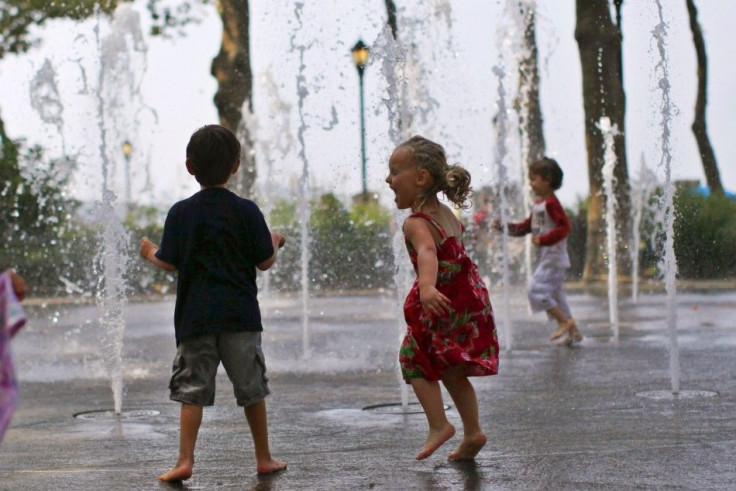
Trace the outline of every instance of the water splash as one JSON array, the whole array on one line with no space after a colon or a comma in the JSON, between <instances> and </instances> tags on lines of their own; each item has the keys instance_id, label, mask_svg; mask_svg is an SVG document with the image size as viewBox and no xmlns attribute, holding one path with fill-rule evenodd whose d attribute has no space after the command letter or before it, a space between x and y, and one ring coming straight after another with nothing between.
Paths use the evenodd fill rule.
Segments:
<instances>
[{"instance_id":1,"label":"water splash","mask_svg":"<svg viewBox=\"0 0 736 491\"><path fill-rule=\"evenodd\" d=\"M597 125L603 137L604 163L602 169L603 185L606 207L605 211L608 276L609 319L612 327L614 340L619 340L618 285L617 260L617 248L616 215L617 203L614 189L616 180L614 174L617 161L614 144L614 137L620 134L617 125L611 123L610 118L603 116Z\"/></svg>"},{"instance_id":2,"label":"water splash","mask_svg":"<svg viewBox=\"0 0 736 491\"><path fill-rule=\"evenodd\" d=\"M402 98L407 93L401 90L405 83L405 68L406 58L405 51L398 40L394 40L389 26L385 26L373 44L372 53L372 60L380 60L381 66L381 72L387 83L387 94L383 101L386 108L389 120L389 136L394 146L399 145L404 138L402 129L406 130L411 119L402 111L406 106ZM406 330L406 324L403 315L403 307L405 298L411 287L413 269L406 252L402 230L403 223L409 215L408 210L399 210L393 206L392 213L392 249L395 267L393 279L396 291L397 329L399 346L403 341ZM408 386L404 382L400 365L397 365L397 374L400 391L401 408L407 408L409 403L408 398Z\"/></svg>"},{"instance_id":3,"label":"water splash","mask_svg":"<svg viewBox=\"0 0 736 491\"><path fill-rule=\"evenodd\" d=\"M303 57L310 46L296 43L296 38L303 25L301 17L304 6L304 2L297 2L294 11L299 25L290 38L291 49L299 53L299 66L296 78L296 85L298 100L298 107L299 123L297 131L297 139L299 143L299 157L302 163L302 170L299 182L299 217L301 248L301 292L302 314L302 358L308 359L310 355L309 338L309 233L308 226L311 213L309 198L310 185L309 180L309 164L306 155L306 148L305 133L308 127L305 118L304 103L309 93L305 78L306 65Z\"/></svg>"},{"instance_id":4,"label":"water splash","mask_svg":"<svg viewBox=\"0 0 736 491\"><path fill-rule=\"evenodd\" d=\"M497 112L496 121L497 137L495 157L495 163L497 174L497 185L499 190L500 208L500 217L502 229L502 268L503 300L500 314L501 328L506 340L505 349L511 351L513 344L513 335L511 331L510 305L509 237L507 227L509 220L509 207L507 195L508 187L508 175L505 160L507 156L506 138L507 132L507 117L506 94L503 82L505 73L502 67L494 66L493 71L498 80L497 99Z\"/></svg>"},{"instance_id":5,"label":"water splash","mask_svg":"<svg viewBox=\"0 0 736 491\"><path fill-rule=\"evenodd\" d=\"M658 87L661 92L661 103L660 107L661 121L660 125L661 129L660 146L661 154L659 167L664 169L665 174L664 193L662 204L664 210L665 222L664 276L667 299L667 315L668 347L670 358L670 372L672 391L676 395L680 389L680 374L679 351L677 335L676 286L677 262L674 247L674 223L675 219L674 198L674 186L672 180L672 159L670 142L672 118L674 111L670 96L670 88L667 46L667 24L664 19L663 9L660 0L655 0L659 22L652 31L659 56L659 60L655 67L655 72L659 74Z\"/></svg>"},{"instance_id":6,"label":"water splash","mask_svg":"<svg viewBox=\"0 0 736 491\"><path fill-rule=\"evenodd\" d=\"M639 174L637 179L631 181L632 235L630 249L630 254L632 265L632 302L638 303L639 278L639 271L640 263L639 259L641 236L640 226L652 194L658 184L656 176L647 166L642 153Z\"/></svg>"},{"instance_id":7,"label":"water splash","mask_svg":"<svg viewBox=\"0 0 736 491\"><path fill-rule=\"evenodd\" d=\"M131 51L144 52L139 15L130 8L121 8L116 12L111 33L105 37L101 35L101 25L99 11L94 31L99 57L99 69L96 86L94 90L99 138L98 150L101 164L102 178L101 199L95 205L95 216L102 229L100 233L101 246L96 261L99 277L96 299L101 318L100 322L103 333L103 356L111 381L116 414L122 412L123 382L122 358L123 336L125 328L124 313L127 285L124 275L128 268L129 258L128 252L129 236L117 215L115 209L117 198L112 189L115 158L111 156L111 150L118 154L121 128L134 134L137 115L126 109L129 101L126 97L138 93L139 81L137 74L131 73ZM126 194L130 189L129 182L126 182ZM128 162L126 162L126 175L129 175ZM119 144L110 144L117 139Z\"/></svg>"},{"instance_id":8,"label":"water splash","mask_svg":"<svg viewBox=\"0 0 736 491\"><path fill-rule=\"evenodd\" d=\"M257 117L255 113L250 111L247 103L243 105L243 123L248 129L248 134L253 135L254 151L257 156L255 160L262 163L265 167L265 174L262 180L263 184L258 201L267 223L271 225L271 216L274 206L274 163L277 159L283 159L288 153L294 142L290 128L291 105L284 101L280 96L278 86L273 77L271 71L267 70L261 78L261 86L264 90L268 104L268 108L264 117ZM261 275L263 279L260 291L264 299L268 299L271 293L271 287L270 283L272 271L269 269ZM262 305L262 316L267 319L270 314L267 301Z\"/></svg>"}]
</instances>

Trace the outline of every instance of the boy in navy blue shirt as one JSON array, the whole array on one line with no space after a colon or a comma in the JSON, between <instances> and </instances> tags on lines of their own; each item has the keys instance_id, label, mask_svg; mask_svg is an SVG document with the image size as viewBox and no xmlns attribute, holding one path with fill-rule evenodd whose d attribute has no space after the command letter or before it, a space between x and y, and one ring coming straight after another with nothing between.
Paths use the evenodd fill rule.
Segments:
<instances>
[{"instance_id":1,"label":"boy in navy blue shirt","mask_svg":"<svg viewBox=\"0 0 736 491\"><path fill-rule=\"evenodd\" d=\"M171 207L166 219L160 248L144 236L140 249L140 255L161 269L178 272L175 323L177 349L170 385L170 399L181 402L180 444L178 461L172 469L159 477L159 481L179 481L191 478L194 462L194 450L204 407L214 405L216 372L221 361L232 383L238 405L243 407L253 437L258 473L263 474L284 470L288 464L272 458L269 447L265 398L269 393L264 356L261 347L261 322L256 283L256 268L265 271L275 263L278 250L285 242L284 236L270 231L261 212L254 202L239 197L226 188L227 181L239 168L241 146L232 132L219 125L207 125L196 131L191 137L186 149L186 168L201 184L201 191Z\"/></svg>"}]
</instances>

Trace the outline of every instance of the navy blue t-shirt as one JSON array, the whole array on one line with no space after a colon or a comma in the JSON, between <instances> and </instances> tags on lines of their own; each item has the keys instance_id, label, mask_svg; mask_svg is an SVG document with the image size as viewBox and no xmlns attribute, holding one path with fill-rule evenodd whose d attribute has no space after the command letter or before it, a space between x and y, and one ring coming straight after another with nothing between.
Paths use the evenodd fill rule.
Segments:
<instances>
[{"instance_id":1,"label":"navy blue t-shirt","mask_svg":"<svg viewBox=\"0 0 736 491\"><path fill-rule=\"evenodd\" d=\"M257 296L256 265L270 258L274 252L270 231L260 210L254 202L239 197L225 188L205 188L187 199L177 203L170 209L165 223L162 240L156 257L175 266L178 271L175 325L177 346L183 338L195 335L228 331L262 331L260 312Z\"/></svg>"}]
</instances>

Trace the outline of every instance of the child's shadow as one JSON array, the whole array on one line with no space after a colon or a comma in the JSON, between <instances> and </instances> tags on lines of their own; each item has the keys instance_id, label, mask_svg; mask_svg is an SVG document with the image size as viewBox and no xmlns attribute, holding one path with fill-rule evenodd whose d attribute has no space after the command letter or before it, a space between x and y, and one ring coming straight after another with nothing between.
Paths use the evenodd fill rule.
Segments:
<instances>
[{"instance_id":1,"label":"child's shadow","mask_svg":"<svg viewBox=\"0 0 736 491\"><path fill-rule=\"evenodd\" d=\"M253 486L247 489L250 491L270 491L275 483L283 472L268 474L261 475L257 475L256 479L257 481ZM159 482L159 489L166 489L195 490L205 489L200 483L194 482L189 482L177 481L175 482Z\"/></svg>"},{"instance_id":2,"label":"child's shadow","mask_svg":"<svg viewBox=\"0 0 736 491\"><path fill-rule=\"evenodd\" d=\"M481 474L479 471L479 466L475 460L449 460L449 466L455 469L463 476L464 490L481 490Z\"/></svg>"}]
</instances>

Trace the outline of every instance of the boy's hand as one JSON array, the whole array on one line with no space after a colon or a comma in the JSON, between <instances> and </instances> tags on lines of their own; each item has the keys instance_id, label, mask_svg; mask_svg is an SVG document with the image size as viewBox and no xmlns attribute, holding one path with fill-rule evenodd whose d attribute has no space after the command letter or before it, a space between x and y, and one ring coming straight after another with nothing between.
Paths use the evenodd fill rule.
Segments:
<instances>
[{"instance_id":1,"label":"boy's hand","mask_svg":"<svg viewBox=\"0 0 736 491\"><path fill-rule=\"evenodd\" d=\"M283 247L285 244L285 237L277 232L271 232L273 242L279 249Z\"/></svg>"},{"instance_id":2,"label":"boy's hand","mask_svg":"<svg viewBox=\"0 0 736 491\"><path fill-rule=\"evenodd\" d=\"M531 242L535 245L540 245L540 240L538 235L533 235L531 238Z\"/></svg>"},{"instance_id":3,"label":"boy's hand","mask_svg":"<svg viewBox=\"0 0 736 491\"><path fill-rule=\"evenodd\" d=\"M501 231L502 229L501 220L498 218L496 218L492 221L491 226L494 230Z\"/></svg>"},{"instance_id":4,"label":"boy's hand","mask_svg":"<svg viewBox=\"0 0 736 491\"><path fill-rule=\"evenodd\" d=\"M158 246L147 238L146 236L141 239L140 251L140 255L145 259L150 260L155 254L158 249Z\"/></svg>"},{"instance_id":5,"label":"boy's hand","mask_svg":"<svg viewBox=\"0 0 736 491\"><path fill-rule=\"evenodd\" d=\"M451 302L447 297L437 290L435 286L428 286L420 289L420 303L425 311L437 315L443 315L449 312L451 306Z\"/></svg>"}]
</instances>

